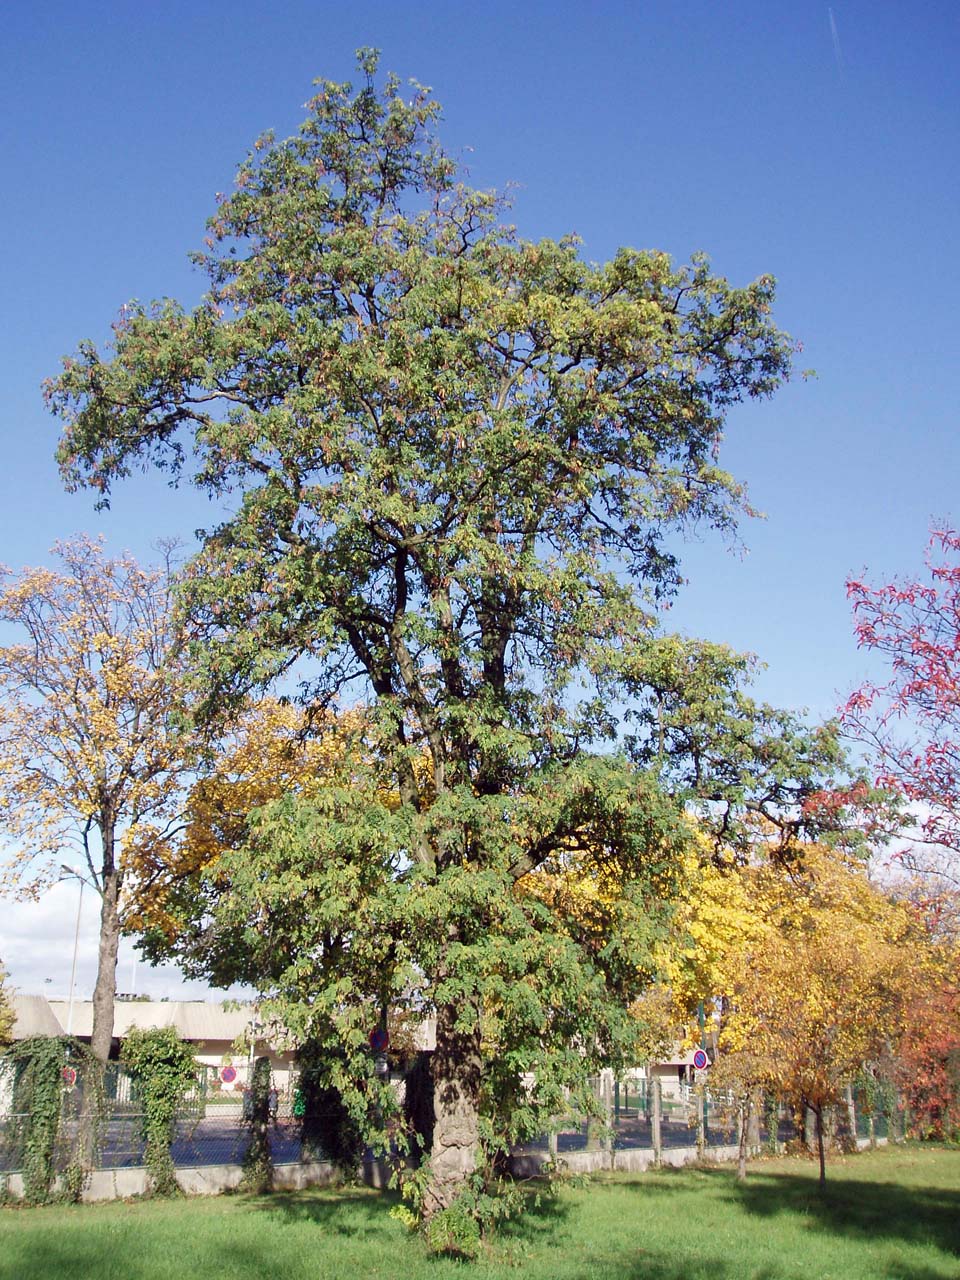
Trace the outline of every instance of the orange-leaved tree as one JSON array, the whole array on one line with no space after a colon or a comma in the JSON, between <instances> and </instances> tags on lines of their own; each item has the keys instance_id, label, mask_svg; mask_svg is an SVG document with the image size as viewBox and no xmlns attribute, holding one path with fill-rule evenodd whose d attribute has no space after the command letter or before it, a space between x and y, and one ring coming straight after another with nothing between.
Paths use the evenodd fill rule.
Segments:
<instances>
[{"instance_id":1,"label":"orange-leaved tree","mask_svg":"<svg viewBox=\"0 0 960 1280\"><path fill-rule=\"evenodd\" d=\"M102 541L80 536L53 547L58 567L1 571L0 620L19 632L17 641L0 647L0 827L12 849L2 887L21 896L37 896L59 877L62 859L81 854L84 878L96 888L102 899L97 973L93 1002L92 1048L98 1059L107 1060L113 1032L116 967L121 925L121 898L127 866L123 847L140 822L150 821L157 829L175 817L190 754L185 643L174 622L171 562L144 569L128 555L107 558Z\"/></svg>"},{"instance_id":2,"label":"orange-leaved tree","mask_svg":"<svg viewBox=\"0 0 960 1280\"><path fill-rule=\"evenodd\" d=\"M954 1141L960 1138L960 893L940 886L931 887L929 876L923 875L899 887L922 920L928 935L927 980L916 992L908 1008L897 1056L900 1087L908 1108L912 1133L915 1137Z\"/></svg>"},{"instance_id":3,"label":"orange-leaved tree","mask_svg":"<svg viewBox=\"0 0 960 1280\"><path fill-rule=\"evenodd\" d=\"M234 948L214 945L212 915L230 880L217 869L224 851L241 849L250 838L251 814L288 796L308 803L337 781L349 783L351 767L371 748L364 735L369 723L362 707L307 715L300 707L281 699L265 697L237 709L215 741L207 739L204 766L191 781L177 826L152 821L142 822L129 840L130 883L124 925L127 932L139 934L144 952L153 960L176 958L188 973L201 972L228 983L241 977L256 981L256 975L243 973L244 961Z\"/></svg>"},{"instance_id":4,"label":"orange-leaved tree","mask_svg":"<svg viewBox=\"0 0 960 1280\"><path fill-rule=\"evenodd\" d=\"M758 914L764 924L758 936L729 954L725 982L729 1007L721 1030L718 1078L750 1088L765 1087L814 1114L822 1185L825 1181L823 1109L838 1102L860 1069L897 1043L911 994L923 979L923 933L915 914L871 884L864 867L837 851L813 845L803 848L801 859L787 871L762 868L750 872Z\"/></svg>"}]
</instances>

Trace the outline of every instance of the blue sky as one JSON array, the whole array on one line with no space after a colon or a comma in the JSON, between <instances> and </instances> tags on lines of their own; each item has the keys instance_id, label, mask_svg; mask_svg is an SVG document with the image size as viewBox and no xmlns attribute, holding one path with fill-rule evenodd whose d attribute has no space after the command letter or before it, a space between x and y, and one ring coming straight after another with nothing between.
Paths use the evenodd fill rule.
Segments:
<instances>
[{"instance_id":1,"label":"blue sky","mask_svg":"<svg viewBox=\"0 0 960 1280\"><path fill-rule=\"evenodd\" d=\"M324 3L53 3L7 13L0 71L4 175L0 231L7 247L2 296L0 560L14 567L42 562L54 539L82 530L105 533L110 548L148 557L155 539L191 532L213 518L204 500L146 477L118 489L112 511L97 515L91 496L63 494L52 459L58 427L43 407L39 386L83 336L102 342L122 302L164 296L195 302L204 283L186 259L249 144L262 129L295 130L315 76L349 79L357 45L382 47L384 66L433 86L445 109L441 137L479 187L515 185L514 218L524 236L580 234L587 257L604 260L621 244L665 249L681 259L701 249L736 283L769 271L779 278L778 322L804 345L797 365L818 373L730 416L725 461L768 517L743 526L744 554L709 536L682 549L689 584L673 610L672 625L755 652L768 664L760 690L773 701L827 715L868 668L853 641L843 583L850 572L880 576L918 569L931 520L958 518L957 254L960 9L955 3L678 2L634 3ZM23 988L40 989L39 959L23 955L26 933L73 937L68 886L61 886L31 924L22 914L0 931L0 953ZM93 984L88 946L80 986Z\"/></svg>"}]
</instances>

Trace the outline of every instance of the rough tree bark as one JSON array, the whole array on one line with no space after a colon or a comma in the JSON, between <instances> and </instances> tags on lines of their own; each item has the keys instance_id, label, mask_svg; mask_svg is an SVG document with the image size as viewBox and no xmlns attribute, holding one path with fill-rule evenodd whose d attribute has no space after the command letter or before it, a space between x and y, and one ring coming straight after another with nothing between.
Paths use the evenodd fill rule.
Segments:
<instances>
[{"instance_id":1,"label":"rough tree bark","mask_svg":"<svg viewBox=\"0 0 960 1280\"><path fill-rule=\"evenodd\" d=\"M475 1017L473 1026L468 1031L457 1025L461 1010L450 1004L437 1009L436 1048L432 1058L434 1120L432 1150L429 1163L431 1176L424 1197L424 1216L428 1218L449 1207L463 1190L476 1168L480 1148L479 1101L482 1066L479 1017Z\"/></svg>"}]
</instances>

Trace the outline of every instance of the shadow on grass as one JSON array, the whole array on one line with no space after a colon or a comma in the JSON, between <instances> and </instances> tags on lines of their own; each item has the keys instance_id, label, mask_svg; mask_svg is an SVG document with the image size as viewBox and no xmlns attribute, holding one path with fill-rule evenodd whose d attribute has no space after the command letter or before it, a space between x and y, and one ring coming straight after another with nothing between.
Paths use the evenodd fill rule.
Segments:
<instances>
[{"instance_id":1,"label":"shadow on grass","mask_svg":"<svg viewBox=\"0 0 960 1280\"><path fill-rule=\"evenodd\" d=\"M373 1233L385 1233L391 1229L388 1221L390 1210L401 1201L399 1193L391 1191L379 1191L361 1187L342 1187L286 1192L273 1192L265 1195L245 1197L247 1207L285 1225L317 1224L326 1234L347 1237L362 1235L367 1238Z\"/></svg>"},{"instance_id":2,"label":"shadow on grass","mask_svg":"<svg viewBox=\"0 0 960 1280\"><path fill-rule=\"evenodd\" d=\"M850 1238L885 1239L914 1244L933 1244L946 1252L960 1255L960 1192L934 1187L913 1187L891 1182L861 1181L846 1178L828 1183L821 1194L809 1179L798 1175L780 1174L776 1176L755 1175L743 1184L732 1183L729 1195L750 1214L765 1217L786 1213L803 1214L816 1229Z\"/></svg>"},{"instance_id":3,"label":"shadow on grass","mask_svg":"<svg viewBox=\"0 0 960 1280\"><path fill-rule=\"evenodd\" d=\"M216 1239L215 1270L236 1280L259 1280L280 1273L294 1280L356 1276L373 1270L385 1280L436 1280L449 1276L486 1278L530 1274L572 1280L712 1280L792 1280L813 1274L796 1255L756 1265L749 1256L726 1257L715 1243L672 1252L661 1238L653 1248L644 1248L643 1211L638 1213L630 1241L600 1237L587 1243L576 1220L584 1202L545 1196L522 1217L503 1224L478 1267L425 1257L420 1248L410 1247L388 1216L397 1196L352 1188L243 1198L238 1205L244 1218L261 1217L263 1231ZM904 1204L894 1202L905 1190L888 1184L847 1183L834 1189L842 1194L820 1203L807 1178L755 1176L753 1186L720 1185L721 1173L704 1173L719 1200L740 1204L747 1213L763 1217L796 1213L823 1230L875 1238L879 1235L954 1248L959 1228L943 1216L957 1212L943 1192L906 1191ZM171 1255L169 1237L117 1250L117 1237L108 1231L79 1240L74 1232L64 1239L51 1221L49 1230L31 1240L10 1272L3 1267L14 1260L8 1255L0 1265L0 1276L39 1280L61 1275L76 1280L156 1280L206 1274L215 1266L210 1243L205 1249L187 1228ZM954 1270L904 1260L890 1259L869 1274L876 1280L942 1280ZM628 1185L653 1196L665 1213L674 1211L661 1195L684 1192L682 1177L666 1176ZM277 1227L308 1228L278 1254ZM876 1223L882 1214L895 1215L895 1226ZM922 1218L909 1231L905 1221L912 1213ZM604 1187L598 1184L589 1194L604 1195ZM860 1201L869 1195L868 1212Z\"/></svg>"},{"instance_id":4,"label":"shadow on grass","mask_svg":"<svg viewBox=\"0 0 960 1280\"><path fill-rule=\"evenodd\" d=\"M849 1239L882 1240L912 1245L932 1245L949 1254L960 1256L960 1192L933 1186L911 1186L900 1183L845 1178L829 1180L821 1194L814 1175L752 1171L745 1182L739 1184L729 1170L698 1168L696 1176L707 1179L721 1198L740 1207L751 1216L770 1219L787 1215L800 1219L811 1229ZM664 1170L655 1178L634 1184L638 1191L654 1196L679 1192L681 1181L691 1175L687 1170ZM923 1280L923 1272L903 1272L915 1280Z\"/></svg>"}]
</instances>

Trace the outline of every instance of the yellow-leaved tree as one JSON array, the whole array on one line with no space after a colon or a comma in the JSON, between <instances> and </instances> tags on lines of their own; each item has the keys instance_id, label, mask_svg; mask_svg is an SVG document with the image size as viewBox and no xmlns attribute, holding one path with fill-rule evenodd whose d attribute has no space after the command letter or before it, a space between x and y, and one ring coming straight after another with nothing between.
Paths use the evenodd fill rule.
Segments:
<instances>
[{"instance_id":1,"label":"yellow-leaved tree","mask_svg":"<svg viewBox=\"0 0 960 1280\"><path fill-rule=\"evenodd\" d=\"M681 862L682 871L669 933L657 950L657 964L660 981L671 993L672 1020L677 1028L688 1028L699 1005L703 1003L711 1013L718 1011L725 995L731 955L755 943L764 933L766 926L762 908L756 897L752 873L736 858L722 859L704 834L697 831Z\"/></svg>"},{"instance_id":2,"label":"yellow-leaved tree","mask_svg":"<svg viewBox=\"0 0 960 1280\"><path fill-rule=\"evenodd\" d=\"M822 1186L825 1180L823 1109L839 1102L858 1071L897 1043L910 995L922 977L925 950L923 931L915 914L871 883L865 867L836 850L809 844L795 863L784 868L746 868L742 870L755 908L756 928L723 958L716 977L726 997L717 1063L710 1080L745 1092L764 1087L814 1114Z\"/></svg>"},{"instance_id":3,"label":"yellow-leaved tree","mask_svg":"<svg viewBox=\"0 0 960 1280\"><path fill-rule=\"evenodd\" d=\"M102 541L83 536L55 545L56 568L28 568L17 574L3 568L0 590L0 619L23 637L0 648L0 829L11 849L2 886L7 892L36 897L60 876L63 858L81 855L85 879L102 898L97 976L94 990L92 1049L103 1062L108 1058L113 1030L117 955L121 928L121 896L128 867L124 846L140 823L149 821L157 831L175 819L190 758L185 642L174 622L171 565L144 569L128 555L106 558Z\"/></svg>"}]
</instances>

